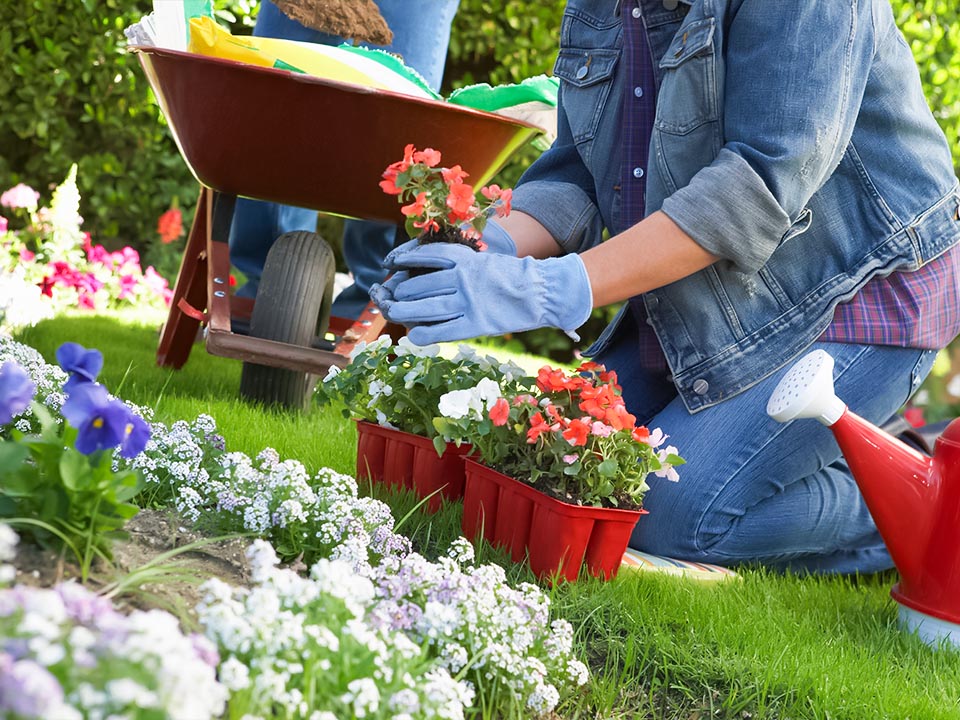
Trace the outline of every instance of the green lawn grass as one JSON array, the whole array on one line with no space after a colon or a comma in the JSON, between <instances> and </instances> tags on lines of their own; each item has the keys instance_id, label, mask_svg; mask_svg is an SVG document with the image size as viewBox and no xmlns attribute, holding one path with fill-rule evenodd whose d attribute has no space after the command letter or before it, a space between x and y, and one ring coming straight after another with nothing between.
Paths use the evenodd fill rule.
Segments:
<instances>
[{"instance_id":1,"label":"green lawn grass","mask_svg":"<svg viewBox=\"0 0 960 720\"><path fill-rule=\"evenodd\" d=\"M786 576L744 569L740 581L706 584L626 571L607 584L588 578L550 590L555 612L574 623L583 656L594 673L587 689L559 710L563 718L800 718L870 720L881 718L928 720L960 717L960 652L932 649L896 628L896 607L887 593L894 574L854 579ZM214 416L229 449L255 455L267 445L313 469L323 466L350 473L354 471L355 437L354 425L331 408L300 416L266 411L237 400L240 363L210 356L198 345L183 371L170 371L154 364L159 318L128 315L107 317L72 316L48 321L20 333L18 339L40 350L50 363L60 342L73 341L102 350L106 359L101 381L124 399L154 408L159 421L190 419L203 412ZM380 494L403 520L402 528L427 554L459 534L460 509L454 504L431 516L413 510L413 497ZM512 580L534 580L523 567L507 565ZM484 547L481 560L506 563L500 553Z\"/></svg>"}]
</instances>

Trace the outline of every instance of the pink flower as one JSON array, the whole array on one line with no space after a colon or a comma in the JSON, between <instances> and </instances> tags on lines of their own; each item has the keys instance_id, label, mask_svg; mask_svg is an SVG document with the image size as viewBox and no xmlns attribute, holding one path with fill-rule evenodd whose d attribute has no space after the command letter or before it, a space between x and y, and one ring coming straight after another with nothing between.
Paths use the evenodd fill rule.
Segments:
<instances>
[{"instance_id":1,"label":"pink flower","mask_svg":"<svg viewBox=\"0 0 960 720\"><path fill-rule=\"evenodd\" d=\"M127 268L131 271L139 270L140 258L138 252L129 246L127 246L110 254L110 258L114 268L119 269Z\"/></svg>"},{"instance_id":2,"label":"pink flower","mask_svg":"<svg viewBox=\"0 0 960 720\"><path fill-rule=\"evenodd\" d=\"M167 280L157 273L153 266L148 266L143 275L143 282L153 293L161 297L168 306L173 296L173 291L169 287Z\"/></svg>"},{"instance_id":3,"label":"pink flower","mask_svg":"<svg viewBox=\"0 0 960 720\"><path fill-rule=\"evenodd\" d=\"M129 298L134 297L138 281L137 277L130 274L120 276L120 291L118 295L118 299L123 300Z\"/></svg>"},{"instance_id":4,"label":"pink flower","mask_svg":"<svg viewBox=\"0 0 960 720\"><path fill-rule=\"evenodd\" d=\"M112 267L112 258L110 253L101 245L94 246L87 246L86 255L89 262L103 265L107 267Z\"/></svg>"},{"instance_id":5,"label":"pink flower","mask_svg":"<svg viewBox=\"0 0 960 720\"><path fill-rule=\"evenodd\" d=\"M4 233L7 232L8 226L8 221L6 217L0 215L0 233Z\"/></svg>"},{"instance_id":6,"label":"pink flower","mask_svg":"<svg viewBox=\"0 0 960 720\"><path fill-rule=\"evenodd\" d=\"M78 297L78 304L80 308L92 310L96 309L95 300L93 295L85 290L80 290Z\"/></svg>"},{"instance_id":7,"label":"pink flower","mask_svg":"<svg viewBox=\"0 0 960 720\"><path fill-rule=\"evenodd\" d=\"M574 454L569 454L567 455L563 455L562 458L563 462L569 465L575 462L579 459L578 455Z\"/></svg>"},{"instance_id":8,"label":"pink flower","mask_svg":"<svg viewBox=\"0 0 960 720\"><path fill-rule=\"evenodd\" d=\"M19 257L21 261L26 262L32 262L35 258L35 253L31 251L24 247L20 249L19 253Z\"/></svg>"},{"instance_id":9,"label":"pink flower","mask_svg":"<svg viewBox=\"0 0 960 720\"><path fill-rule=\"evenodd\" d=\"M21 183L6 191L0 196L0 205L14 209L20 208L32 211L37 209L40 194L27 185Z\"/></svg>"},{"instance_id":10,"label":"pink flower","mask_svg":"<svg viewBox=\"0 0 960 720\"><path fill-rule=\"evenodd\" d=\"M76 286L92 294L98 292L103 286L103 282L98 279L92 272L80 273Z\"/></svg>"},{"instance_id":11,"label":"pink flower","mask_svg":"<svg viewBox=\"0 0 960 720\"><path fill-rule=\"evenodd\" d=\"M497 217L501 218L507 216L511 212L512 198L512 189L507 188L502 191L498 199L496 210Z\"/></svg>"},{"instance_id":12,"label":"pink flower","mask_svg":"<svg viewBox=\"0 0 960 720\"><path fill-rule=\"evenodd\" d=\"M495 200L499 198L502 192L501 188L497 184L492 184L488 186L482 187L480 191L482 195L486 198L490 200Z\"/></svg>"},{"instance_id":13,"label":"pink flower","mask_svg":"<svg viewBox=\"0 0 960 720\"><path fill-rule=\"evenodd\" d=\"M669 436L665 435L660 428L656 428L652 431L648 431L646 436L639 436L635 430L634 437L637 441L646 443L648 445L653 448L658 448Z\"/></svg>"},{"instance_id":14,"label":"pink flower","mask_svg":"<svg viewBox=\"0 0 960 720\"><path fill-rule=\"evenodd\" d=\"M614 428L598 420L597 420L592 423L590 430L591 434L600 437L608 437L615 432Z\"/></svg>"}]
</instances>

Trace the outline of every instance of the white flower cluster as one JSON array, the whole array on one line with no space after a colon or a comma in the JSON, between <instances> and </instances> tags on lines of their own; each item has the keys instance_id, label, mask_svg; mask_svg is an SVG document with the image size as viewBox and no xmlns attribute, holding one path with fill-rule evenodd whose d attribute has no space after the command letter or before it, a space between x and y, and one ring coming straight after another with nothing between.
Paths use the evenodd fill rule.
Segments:
<instances>
[{"instance_id":1,"label":"white flower cluster","mask_svg":"<svg viewBox=\"0 0 960 720\"><path fill-rule=\"evenodd\" d=\"M438 414L475 412L480 413L484 409L483 400L494 401L501 391L500 387L510 388L527 387L532 381L522 368L511 362L504 362L494 357L481 354L467 345L460 345L454 354L442 354L440 345L416 346L403 336L394 347L389 336L382 336L370 344L360 343L351 354L351 363L341 370L331 370L316 391L321 403L335 400L344 407L348 416L432 438L435 434L433 420ZM447 412L443 406L438 410L441 395L450 392ZM481 394L487 392L479 400L473 397L478 383Z\"/></svg>"},{"instance_id":2,"label":"white flower cluster","mask_svg":"<svg viewBox=\"0 0 960 720\"><path fill-rule=\"evenodd\" d=\"M7 523L0 523L0 586L7 584L15 579L16 573L14 566L5 563L14 559L16 554L16 546L19 539L15 531Z\"/></svg>"},{"instance_id":3,"label":"white flower cluster","mask_svg":"<svg viewBox=\"0 0 960 720\"><path fill-rule=\"evenodd\" d=\"M55 310L52 300L43 294L39 286L27 280L21 268L17 267L11 272L0 272L0 331L9 332L18 328L29 327L54 316Z\"/></svg>"},{"instance_id":4,"label":"white flower cluster","mask_svg":"<svg viewBox=\"0 0 960 720\"><path fill-rule=\"evenodd\" d=\"M216 461L222 448L222 439L215 434L215 421L209 415L200 415L194 422L178 421L169 427L159 422L151 422L151 436L143 452L131 459L125 459L118 456L114 458L115 469L130 469L139 471L146 484L146 489L140 501L147 505L165 504L173 499L178 489L184 486L203 486L210 480L210 470L216 467ZM136 412L149 421L149 411L136 407Z\"/></svg>"},{"instance_id":5,"label":"white flower cluster","mask_svg":"<svg viewBox=\"0 0 960 720\"><path fill-rule=\"evenodd\" d=\"M0 366L8 361L13 361L22 367L36 386L35 400L48 408L56 420L60 418L59 411L65 399L62 388L68 377L62 369L55 365L49 365L38 351L14 340L8 336L0 335ZM39 425L33 418L33 411L28 407L14 423L15 427L22 432L28 433L39 429Z\"/></svg>"},{"instance_id":6,"label":"white flower cluster","mask_svg":"<svg viewBox=\"0 0 960 720\"><path fill-rule=\"evenodd\" d=\"M192 423L154 424L151 445L130 465L143 473L156 499L172 501L188 517L218 530L253 532L273 540L284 557L302 556L313 565L310 579L276 568L276 551L262 540L252 546L253 589L234 589L212 580L198 610L210 639L218 643L226 660L218 666L222 685L213 679L216 651L201 638L184 639L170 616L156 612L120 617L107 602L73 585L36 593L19 587L0 591L0 712L9 698L23 699L11 713L28 717L71 717L68 707L81 708L85 717L106 717L128 706L161 707L169 718L209 717L222 711L227 690L232 693L230 716L270 716L279 702L295 718L461 718L479 689L485 707L499 708L504 716L536 717L551 712L569 688L586 682L586 668L572 656L572 629L561 619L549 624L548 600L535 585L510 588L500 566L473 567L473 546L461 537L437 563L412 553L409 539L397 534L389 506L359 495L355 479L326 468L311 476L302 465L267 448L254 459L237 452L226 452L212 417L200 416ZM55 398L67 376L28 347L0 339L0 353L28 368L43 398ZM4 651L4 637L21 638L29 634L31 657ZM12 554L13 540L0 528L0 563Z\"/></svg>"},{"instance_id":7,"label":"white flower cluster","mask_svg":"<svg viewBox=\"0 0 960 720\"><path fill-rule=\"evenodd\" d=\"M467 417L478 421L483 419L485 415L501 396L501 388L497 382L488 378L484 378L476 385L470 388L454 390L444 394L440 398L438 407L442 416L454 419L459 419Z\"/></svg>"},{"instance_id":8,"label":"white flower cluster","mask_svg":"<svg viewBox=\"0 0 960 720\"><path fill-rule=\"evenodd\" d=\"M274 540L286 558L303 554L308 562L322 556L339 558L361 568L369 561L371 551L380 557L407 553L410 541L393 531L394 520L388 506L377 500L359 496L355 479L324 467L313 478L297 460L282 460L276 451L268 447L254 459L241 452L227 452L212 417L201 415L193 422L178 421L169 427L153 422L151 438L144 452L130 461L117 461L142 473L146 487L141 499L152 505L173 504L187 520L215 528L217 532L230 531L251 532Z\"/></svg>"},{"instance_id":9,"label":"white flower cluster","mask_svg":"<svg viewBox=\"0 0 960 720\"><path fill-rule=\"evenodd\" d=\"M205 598L196 609L208 636L217 642L227 657L219 669L223 683L232 691L231 716L307 718L433 718L461 720L474 699L470 685L457 681L401 632L368 624L367 614L376 597L372 581L357 575L349 564L334 560L322 560L314 565L309 579L276 567L278 559L269 543L256 540L248 552L254 580L253 588L234 589L215 579L204 584Z\"/></svg>"},{"instance_id":10,"label":"white flower cluster","mask_svg":"<svg viewBox=\"0 0 960 720\"><path fill-rule=\"evenodd\" d=\"M215 669L218 659L215 647L201 635L184 636L175 617L161 610L136 611L128 616L117 613L108 601L73 583L64 583L51 590L20 586L0 591L0 717L73 720L155 716L181 720L200 720L219 717L225 710L228 690L216 680Z\"/></svg>"},{"instance_id":11,"label":"white flower cluster","mask_svg":"<svg viewBox=\"0 0 960 720\"><path fill-rule=\"evenodd\" d=\"M469 542L462 538L452 544L447 556L434 563L412 553L398 561L384 562L373 570L379 601L371 612L375 623L406 631L415 643L429 645L452 674L465 672L483 696L486 707L498 707L503 716L540 717L553 711L568 688L585 684L588 674L586 666L572 655L573 630L569 623L561 619L549 624L549 598L535 585L525 583L514 589L507 582L503 568L496 565L472 566L473 552Z\"/></svg>"}]
</instances>

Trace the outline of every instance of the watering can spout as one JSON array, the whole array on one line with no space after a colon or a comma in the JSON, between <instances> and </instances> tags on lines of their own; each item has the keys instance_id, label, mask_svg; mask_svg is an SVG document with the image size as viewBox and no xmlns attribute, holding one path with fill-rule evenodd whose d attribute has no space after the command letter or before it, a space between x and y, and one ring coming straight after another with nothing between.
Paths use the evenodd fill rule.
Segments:
<instances>
[{"instance_id":1,"label":"watering can spout","mask_svg":"<svg viewBox=\"0 0 960 720\"><path fill-rule=\"evenodd\" d=\"M960 644L960 474L960 420L955 421L937 441L933 458L923 454L850 411L833 391L833 358L823 350L816 350L799 360L781 380L768 401L767 412L775 420L785 422L800 418L814 418L830 427L900 575L900 582L891 592L903 610L949 625L951 641Z\"/></svg>"},{"instance_id":2,"label":"watering can spout","mask_svg":"<svg viewBox=\"0 0 960 720\"><path fill-rule=\"evenodd\" d=\"M835 394L833 384L833 375L834 359L822 349L809 354L799 361L780 382L768 401L767 413L780 423L800 418L813 418L828 426L834 425L842 416L847 407Z\"/></svg>"}]
</instances>

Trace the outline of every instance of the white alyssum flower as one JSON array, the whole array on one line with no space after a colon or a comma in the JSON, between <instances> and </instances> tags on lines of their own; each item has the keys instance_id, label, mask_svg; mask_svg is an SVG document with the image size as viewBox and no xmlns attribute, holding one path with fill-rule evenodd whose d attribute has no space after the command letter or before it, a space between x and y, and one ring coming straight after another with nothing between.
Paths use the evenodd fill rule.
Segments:
<instances>
[{"instance_id":1,"label":"white alyssum flower","mask_svg":"<svg viewBox=\"0 0 960 720\"><path fill-rule=\"evenodd\" d=\"M303 704L307 687L314 688L314 712L332 712L335 717L378 717L385 703L395 696L406 701L398 713L415 706L424 709L417 717L463 717L464 705L454 711L450 708L451 698L466 697L470 689L453 680L436 662L424 658L420 647L402 633L371 624L368 617L377 600L373 583L345 562L322 559L316 563L307 579L279 566L275 550L263 540L254 542L248 550L254 586L234 589L217 580L204 584L204 599L196 609L207 636L217 643L225 660L220 669L221 680L234 694L235 712L262 715L276 711L304 718L310 709ZM449 685L439 706L429 698L428 688L433 688L431 672L439 672Z\"/></svg>"},{"instance_id":2,"label":"white alyssum flower","mask_svg":"<svg viewBox=\"0 0 960 720\"><path fill-rule=\"evenodd\" d=\"M370 714L375 713L379 710L380 702L380 694L376 682L370 678L362 678L351 681L348 685L348 692L341 697L342 702L351 707L355 718L365 718Z\"/></svg>"}]
</instances>

